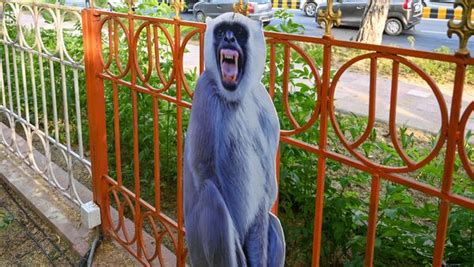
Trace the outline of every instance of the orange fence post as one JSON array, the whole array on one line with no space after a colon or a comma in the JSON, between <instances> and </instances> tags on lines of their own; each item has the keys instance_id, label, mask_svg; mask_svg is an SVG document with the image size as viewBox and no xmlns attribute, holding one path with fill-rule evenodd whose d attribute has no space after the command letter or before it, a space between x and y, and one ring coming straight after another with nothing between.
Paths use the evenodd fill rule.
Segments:
<instances>
[{"instance_id":1,"label":"orange fence post","mask_svg":"<svg viewBox=\"0 0 474 267\"><path fill-rule=\"evenodd\" d=\"M177 178L177 215L178 237L177 264L177 266L184 266L186 258L184 239L184 227L183 192L183 116L183 107L177 104L177 132L176 130L177 138ZM175 17L174 37L175 35L175 55L174 62L176 73L176 99L178 102L182 102L182 88L180 68L182 64L182 58L180 58L178 51L180 50L181 36L180 19Z\"/></svg>"},{"instance_id":2,"label":"orange fence post","mask_svg":"<svg viewBox=\"0 0 474 267\"><path fill-rule=\"evenodd\" d=\"M376 175L372 175L372 179L370 199L369 214L367 236L365 261L364 264L366 266L373 266L374 254L374 249L376 236L377 220L377 215L379 202L380 190L380 184L381 184L379 175L374 174Z\"/></svg>"},{"instance_id":3,"label":"orange fence post","mask_svg":"<svg viewBox=\"0 0 474 267\"><path fill-rule=\"evenodd\" d=\"M462 63L457 63L452 101L447 140L447 144L444 169L441 192L444 195L449 197L451 188L458 140L463 133L459 133L459 126L462 102L462 98L466 69L466 64ZM441 199L440 210L438 221L436 238L433 261L433 266L440 266L442 265L446 235L448 225L449 207L449 200L445 199ZM458 52L457 56L463 58L467 56Z\"/></svg>"},{"instance_id":4,"label":"orange fence post","mask_svg":"<svg viewBox=\"0 0 474 267\"><path fill-rule=\"evenodd\" d=\"M322 232L324 197L324 192L326 169L326 157L324 153L320 153L318 158L317 173L315 213L314 228L312 264L314 266L319 266L320 251ZM320 91L322 94L318 95L318 100L320 103L320 132L319 147L322 152L326 151L327 141L328 111L328 96L330 84L331 62L331 54L332 46L328 42L324 47L323 69L322 76L322 87ZM332 36L324 36L323 38L327 40L332 40Z\"/></svg>"},{"instance_id":5,"label":"orange fence post","mask_svg":"<svg viewBox=\"0 0 474 267\"><path fill-rule=\"evenodd\" d=\"M90 144L92 175L92 184L94 201L100 206L101 210L102 225L103 229L109 229L109 222L104 218L108 218L107 191L106 184L103 178L108 172L107 149L107 143L105 113L105 106L104 87L103 80L97 75L101 73L103 67L100 59L102 51L101 46L101 37L99 23L99 17L94 9L83 9L82 14L84 33L83 37L84 43L84 56L86 79L88 116L90 135Z\"/></svg>"}]
</instances>

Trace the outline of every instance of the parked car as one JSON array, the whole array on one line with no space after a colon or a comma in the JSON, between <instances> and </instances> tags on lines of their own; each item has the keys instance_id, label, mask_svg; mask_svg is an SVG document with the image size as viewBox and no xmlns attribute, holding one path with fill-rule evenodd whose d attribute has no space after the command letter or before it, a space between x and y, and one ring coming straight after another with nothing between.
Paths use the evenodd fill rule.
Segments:
<instances>
[{"instance_id":1,"label":"parked car","mask_svg":"<svg viewBox=\"0 0 474 267\"><path fill-rule=\"evenodd\" d=\"M316 10L319 5L324 2L326 2L326 0L301 0L300 5L300 9L304 12L306 16L314 17L316 14Z\"/></svg>"},{"instance_id":2,"label":"parked car","mask_svg":"<svg viewBox=\"0 0 474 267\"><path fill-rule=\"evenodd\" d=\"M199 3L199 0L185 0L186 7L185 8L183 11L186 12L193 10L194 6L198 1Z\"/></svg>"},{"instance_id":3,"label":"parked car","mask_svg":"<svg viewBox=\"0 0 474 267\"><path fill-rule=\"evenodd\" d=\"M204 22L207 16L213 18L223 13L228 12L232 12L234 3L238 3L238 0L202 0L194 5L193 10L193 14L197 21ZM273 17L274 13L271 0L252 0L248 2L249 8L249 18L262 21L266 25L270 22Z\"/></svg>"},{"instance_id":4,"label":"parked car","mask_svg":"<svg viewBox=\"0 0 474 267\"><path fill-rule=\"evenodd\" d=\"M385 33L392 36L399 35L403 30L407 30L412 28L421 21L422 12L423 8L421 0L391 0L387 20L385 26ZM363 17L364 11L367 5L367 0L338 0L334 2L334 10L341 10L342 15L341 20L341 25L353 26L360 27ZM326 3L322 3L318 6L317 13L320 8L324 10L328 7Z\"/></svg>"}]
</instances>

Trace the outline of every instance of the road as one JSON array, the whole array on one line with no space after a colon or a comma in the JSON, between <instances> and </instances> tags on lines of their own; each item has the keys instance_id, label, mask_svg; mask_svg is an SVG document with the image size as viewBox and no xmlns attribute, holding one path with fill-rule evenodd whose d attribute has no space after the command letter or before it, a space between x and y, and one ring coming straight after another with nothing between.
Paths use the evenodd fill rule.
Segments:
<instances>
[{"instance_id":1,"label":"road","mask_svg":"<svg viewBox=\"0 0 474 267\"><path fill-rule=\"evenodd\" d=\"M400 36L392 36L384 35L383 40L383 44L406 48L413 48L417 50L431 51L442 46L448 47L453 51L457 50L459 44L458 37L454 35L451 40L447 35L447 20L423 19L419 25L415 26L414 30L405 31ZM289 10L294 16L294 21L305 26L305 35L310 36L323 36L324 30L318 26L313 18L305 16L303 12L299 10ZM359 29L347 27L340 27L333 30L335 38L342 40L350 40L356 36ZM181 17L188 20L194 20L192 13L186 13ZM470 51L474 51L474 40L470 40L468 44ZM275 25L281 22L275 19L271 23L270 25ZM415 39L412 45L410 42L410 35Z\"/></svg>"}]
</instances>

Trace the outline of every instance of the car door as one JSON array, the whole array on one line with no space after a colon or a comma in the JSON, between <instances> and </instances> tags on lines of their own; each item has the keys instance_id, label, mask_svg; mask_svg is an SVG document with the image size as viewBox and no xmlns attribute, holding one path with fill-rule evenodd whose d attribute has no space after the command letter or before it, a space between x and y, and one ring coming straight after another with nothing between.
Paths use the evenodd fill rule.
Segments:
<instances>
[{"instance_id":1,"label":"car door","mask_svg":"<svg viewBox=\"0 0 474 267\"><path fill-rule=\"evenodd\" d=\"M210 0L213 7L213 14L208 16L214 17L218 16L221 14L228 12L233 12L233 4L237 1L233 0Z\"/></svg>"},{"instance_id":2,"label":"car door","mask_svg":"<svg viewBox=\"0 0 474 267\"><path fill-rule=\"evenodd\" d=\"M213 17L217 16L217 11L216 6L214 2L219 0L205 0L201 2L199 2L199 9L200 9L204 12L207 17Z\"/></svg>"},{"instance_id":3,"label":"car door","mask_svg":"<svg viewBox=\"0 0 474 267\"><path fill-rule=\"evenodd\" d=\"M341 23L347 25L355 26L359 26L362 20L363 15L366 7L367 5L367 0L343 0L341 6L342 17L341 18Z\"/></svg>"}]
</instances>

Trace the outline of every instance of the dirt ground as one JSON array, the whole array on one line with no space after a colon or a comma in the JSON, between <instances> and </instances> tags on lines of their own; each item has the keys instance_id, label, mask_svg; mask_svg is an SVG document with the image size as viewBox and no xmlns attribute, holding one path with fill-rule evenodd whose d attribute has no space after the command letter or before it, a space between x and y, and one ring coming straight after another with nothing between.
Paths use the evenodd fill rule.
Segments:
<instances>
[{"instance_id":1,"label":"dirt ground","mask_svg":"<svg viewBox=\"0 0 474 267\"><path fill-rule=\"evenodd\" d=\"M78 256L70 249L68 244L63 240L51 229L23 202L15 195L16 194L0 181L0 266L77 266L80 260Z\"/></svg>"},{"instance_id":2,"label":"dirt ground","mask_svg":"<svg viewBox=\"0 0 474 267\"><path fill-rule=\"evenodd\" d=\"M70 247L69 243L64 240L57 234L24 202L7 186L0 179L0 266L80 266L81 258ZM138 266L136 261L130 258L123 249L117 247L113 242L106 238L97 249L94 258L93 266Z\"/></svg>"}]
</instances>

